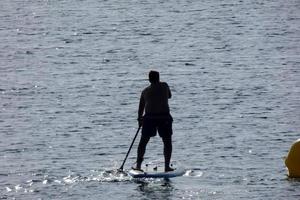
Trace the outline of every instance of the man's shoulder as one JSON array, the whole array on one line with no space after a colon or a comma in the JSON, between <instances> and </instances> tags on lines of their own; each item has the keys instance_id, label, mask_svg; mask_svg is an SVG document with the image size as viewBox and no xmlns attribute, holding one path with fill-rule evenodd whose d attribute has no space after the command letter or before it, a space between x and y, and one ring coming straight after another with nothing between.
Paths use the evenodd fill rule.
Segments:
<instances>
[{"instance_id":1,"label":"man's shoulder","mask_svg":"<svg viewBox=\"0 0 300 200\"><path fill-rule=\"evenodd\" d=\"M149 90L150 88L150 86L145 87L142 91L142 95L143 94Z\"/></svg>"},{"instance_id":2,"label":"man's shoulder","mask_svg":"<svg viewBox=\"0 0 300 200\"><path fill-rule=\"evenodd\" d=\"M146 87L142 90L145 91L146 91L150 89L151 87L151 85L150 85Z\"/></svg>"},{"instance_id":3,"label":"man's shoulder","mask_svg":"<svg viewBox=\"0 0 300 200\"><path fill-rule=\"evenodd\" d=\"M168 87L168 84L165 82L160 82L161 84L162 85L166 87Z\"/></svg>"},{"instance_id":4,"label":"man's shoulder","mask_svg":"<svg viewBox=\"0 0 300 200\"><path fill-rule=\"evenodd\" d=\"M148 86L147 87L143 89L142 93L144 93L154 88L150 86L152 85L150 85ZM167 87L169 87L167 83L165 82L159 82L159 85L165 87L169 88Z\"/></svg>"}]
</instances>

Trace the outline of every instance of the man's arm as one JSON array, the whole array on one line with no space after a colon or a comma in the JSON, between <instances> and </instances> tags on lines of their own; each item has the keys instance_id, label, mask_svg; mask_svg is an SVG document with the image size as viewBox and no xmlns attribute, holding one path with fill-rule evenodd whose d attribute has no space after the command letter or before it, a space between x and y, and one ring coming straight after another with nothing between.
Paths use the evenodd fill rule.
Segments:
<instances>
[{"instance_id":1,"label":"man's arm","mask_svg":"<svg viewBox=\"0 0 300 200\"><path fill-rule=\"evenodd\" d=\"M170 99L172 96L171 91L167 83L168 94L169 92L168 98Z\"/></svg>"},{"instance_id":2,"label":"man's arm","mask_svg":"<svg viewBox=\"0 0 300 200\"><path fill-rule=\"evenodd\" d=\"M143 95L143 94L142 92L140 99L138 113L138 119L142 119L142 118L144 111L145 105L145 101Z\"/></svg>"}]
</instances>

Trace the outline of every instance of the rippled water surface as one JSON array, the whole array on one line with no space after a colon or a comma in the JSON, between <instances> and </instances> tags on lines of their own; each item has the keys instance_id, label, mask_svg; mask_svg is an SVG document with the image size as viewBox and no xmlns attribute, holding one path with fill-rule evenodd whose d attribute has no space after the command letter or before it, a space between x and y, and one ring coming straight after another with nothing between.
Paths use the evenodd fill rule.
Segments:
<instances>
[{"instance_id":1,"label":"rippled water surface","mask_svg":"<svg viewBox=\"0 0 300 200\"><path fill-rule=\"evenodd\" d=\"M0 5L0 166L0 199L281 199L298 200L300 195L300 181L288 179L283 161L293 141L300 138L300 71L300 2L296 0L243 0L237 1L151 0L1 0ZM185 176L169 180L133 180L128 176L110 171L118 168L122 162L137 128L137 107L141 90L147 85L147 74L150 69L161 71L161 79L168 82L173 93L170 104L174 122L174 146L173 159L183 163L188 170ZM159 137L154 137L147 148L146 160L162 159L162 143ZM124 168L129 169L136 159L136 143Z\"/></svg>"}]
</instances>

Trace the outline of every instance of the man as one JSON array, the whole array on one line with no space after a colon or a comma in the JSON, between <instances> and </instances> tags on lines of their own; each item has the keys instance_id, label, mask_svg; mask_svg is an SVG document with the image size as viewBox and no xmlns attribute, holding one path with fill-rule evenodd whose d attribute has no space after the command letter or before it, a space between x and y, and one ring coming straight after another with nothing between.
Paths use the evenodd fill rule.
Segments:
<instances>
[{"instance_id":1,"label":"man","mask_svg":"<svg viewBox=\"0 0 300 200\"><path fill-rule=\"evenodd\" d=\"M141 165L145 154L146 146L149 141L151 137L155 136L157 132L158 132L164 144L165 171L167 172L175 170L170 167L170 162L172 151L172 124L173 120L169 110L168 99L171 98L171 92L167 83L159 81L159 72L155 71L149 71L149 80L151 84L143 90L140 99L138 113L138 117L139 127L142 126L142 135L139 143L137 155L136 169L141 171Z\"/></svg>"}]
</instances>

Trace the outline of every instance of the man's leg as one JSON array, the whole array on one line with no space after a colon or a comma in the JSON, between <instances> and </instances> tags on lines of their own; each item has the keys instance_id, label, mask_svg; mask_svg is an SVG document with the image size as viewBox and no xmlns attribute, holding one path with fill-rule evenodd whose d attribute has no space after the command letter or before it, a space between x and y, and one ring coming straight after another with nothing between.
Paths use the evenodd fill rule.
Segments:
<instances>
[{"instance_id":1,"label":"man's leg","mask_svg":"<svg viewBox=\"0 0 300 200\"><path fill-rule=\"evenodd\" d=\"M172 152L172 136L168 136L166 137L162 137L162 138L164 145L164 151L165 165L165 169L166 173L167 171L171 171L175 170L170 167L170 163Z\"/></svg>"},{"instance_id":2,"label":"man's leg","mask_svg":"<svg viewBox=\"0 0 300 200\"><path fill-rule=\"evenodd\" d=\"M137 154L137 160L136 167L137 169L141 169L141 165L143 160L146 149L147 143L149 142L150 138L151 137L147 136L142 135L139 143Z\"/></svg>"}]
</instances>

